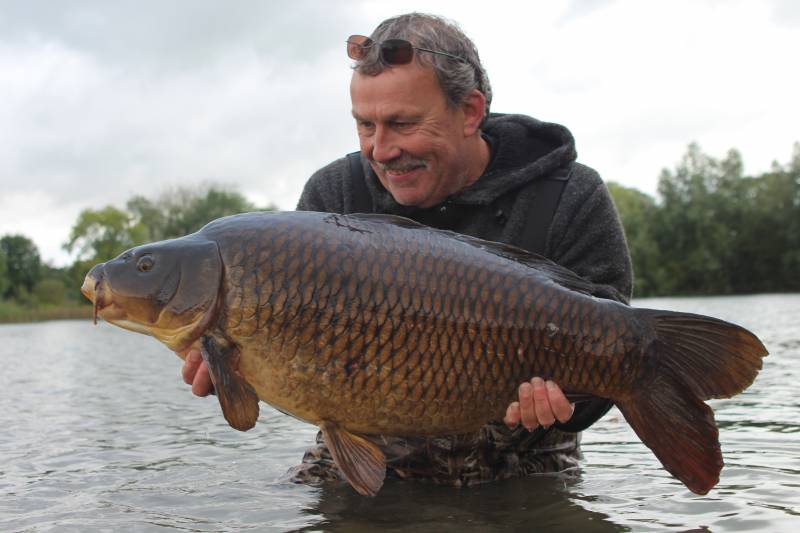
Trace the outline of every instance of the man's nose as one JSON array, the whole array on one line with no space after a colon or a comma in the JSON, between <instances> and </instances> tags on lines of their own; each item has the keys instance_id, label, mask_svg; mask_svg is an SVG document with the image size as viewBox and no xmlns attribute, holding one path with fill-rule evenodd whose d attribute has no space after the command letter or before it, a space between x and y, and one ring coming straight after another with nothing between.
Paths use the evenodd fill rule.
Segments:
<instances>
[{"instance_id":1,"label":"man's nose","mask_svg":"<svg viewBox=\"0 0 800 533\"><path fill-rule=\"evenodd\" d=\"M372 153L371 155L373 160L379 162L388 162L398 157L401 153L401 148L397 145L395 136L389 129L378 126L373 136Z\"/></svg>"}]
</instances>

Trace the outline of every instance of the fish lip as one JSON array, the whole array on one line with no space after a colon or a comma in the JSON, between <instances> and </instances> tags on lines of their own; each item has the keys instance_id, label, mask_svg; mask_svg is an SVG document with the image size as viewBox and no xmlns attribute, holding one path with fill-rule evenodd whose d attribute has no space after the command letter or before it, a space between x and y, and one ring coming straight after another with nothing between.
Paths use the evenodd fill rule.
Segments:
<instances>
[{"instance_id":1,"label":"fish lip","mask_svg":"<svg viewBox=\"0 0 800 533\"><path fill-rule=\"evenodd\" d=\"M101 313L113 304L107 282L101 272L99 279L94 275L94 268L86 277L80 289L83 295L93 303L93 322L96 326L98 317L107 318Z\"/></svg>"},{"instance_id":2,"label":"fish lip","mask_svg":"<svg viewBox=\"0 0 800 533\"><path fill-rule=\"evenodd\" d=\"M97 282L91 274L88 274L85 279L80 289L81 293L88 299L94 303L95 293L95 286Z\"/></svg>"}]
</instances>

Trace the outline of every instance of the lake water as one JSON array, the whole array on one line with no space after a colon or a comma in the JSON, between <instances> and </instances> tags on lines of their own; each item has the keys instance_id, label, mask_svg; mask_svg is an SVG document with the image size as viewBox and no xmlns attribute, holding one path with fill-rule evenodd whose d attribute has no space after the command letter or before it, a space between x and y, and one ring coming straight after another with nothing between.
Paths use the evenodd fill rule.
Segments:
<instances>
[{"instance_id":1,"label":"lake water","mask_svg":"<svg viewBox=\"0 0 800 533\"><path fill-rule=\"evenodd\" d=\"M713 400L726 464L719 485L706 496L696 496L667 474L615 409L582 435L584 459L580 468L564 473L507 481L469 489L438 487L422 483L389 481L375 499L361 498L347 486L311 487L283 482L280 477L300 459L305 448L312 442L316 429L262 405L260 423L246 434L233 430L223 421L216 398L195 399L179 378L180 360L155 340L102 323L94 328L89 320L0 326L0 531L375 531L525 531L529 530L598 532L611 531L798 531L800 523L800 294L735 297L637 300L634 305L699 312L736 322L757 333L771 352L754 386L732 400Z\"/></svg>"}]
</instances>

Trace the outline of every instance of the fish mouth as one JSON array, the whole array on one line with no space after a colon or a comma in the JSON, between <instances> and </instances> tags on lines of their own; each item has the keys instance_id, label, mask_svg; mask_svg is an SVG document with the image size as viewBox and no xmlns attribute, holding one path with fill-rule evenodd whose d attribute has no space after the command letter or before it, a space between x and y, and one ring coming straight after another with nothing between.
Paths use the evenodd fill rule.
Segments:
<instances>
[{"instance_id":1,"label":"fish mouth","mask_svg":"<svg viewBox=\"0 0 800 533\"><path fill-rule=\"evenodd\" d=\"M87 275L81 287L82 294L93 303L93 322L96 326L98 316L105 318L103 311L112 306L111 292L102 270L98 271L99 264Z\"/></svg>"}]
</instances>

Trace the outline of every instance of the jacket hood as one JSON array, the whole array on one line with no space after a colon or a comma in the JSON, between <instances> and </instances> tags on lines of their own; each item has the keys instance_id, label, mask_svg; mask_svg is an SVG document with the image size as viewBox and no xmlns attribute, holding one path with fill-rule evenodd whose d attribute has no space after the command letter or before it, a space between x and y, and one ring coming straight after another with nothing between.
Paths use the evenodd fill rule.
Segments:
<instances>
[{"instance_id":1,"label":"jacket hood","mask_svg":"<svg viewBox=\"0 0 800 533\"><path fill-rule=\"evenodd\" d=\"M447 202L461 204L488 205L504 194L542 177L547 176L575 161L577 156L573 137L567 128L559 124L543 122L524 115L502 114L491 113L481 131L491 148L490 162L482 176L470 186L448 198ZM380 183L366 162L367 184L379 209L384 212L410 214L419 209L399 205Z\"/></svg>"}]
</instances>

